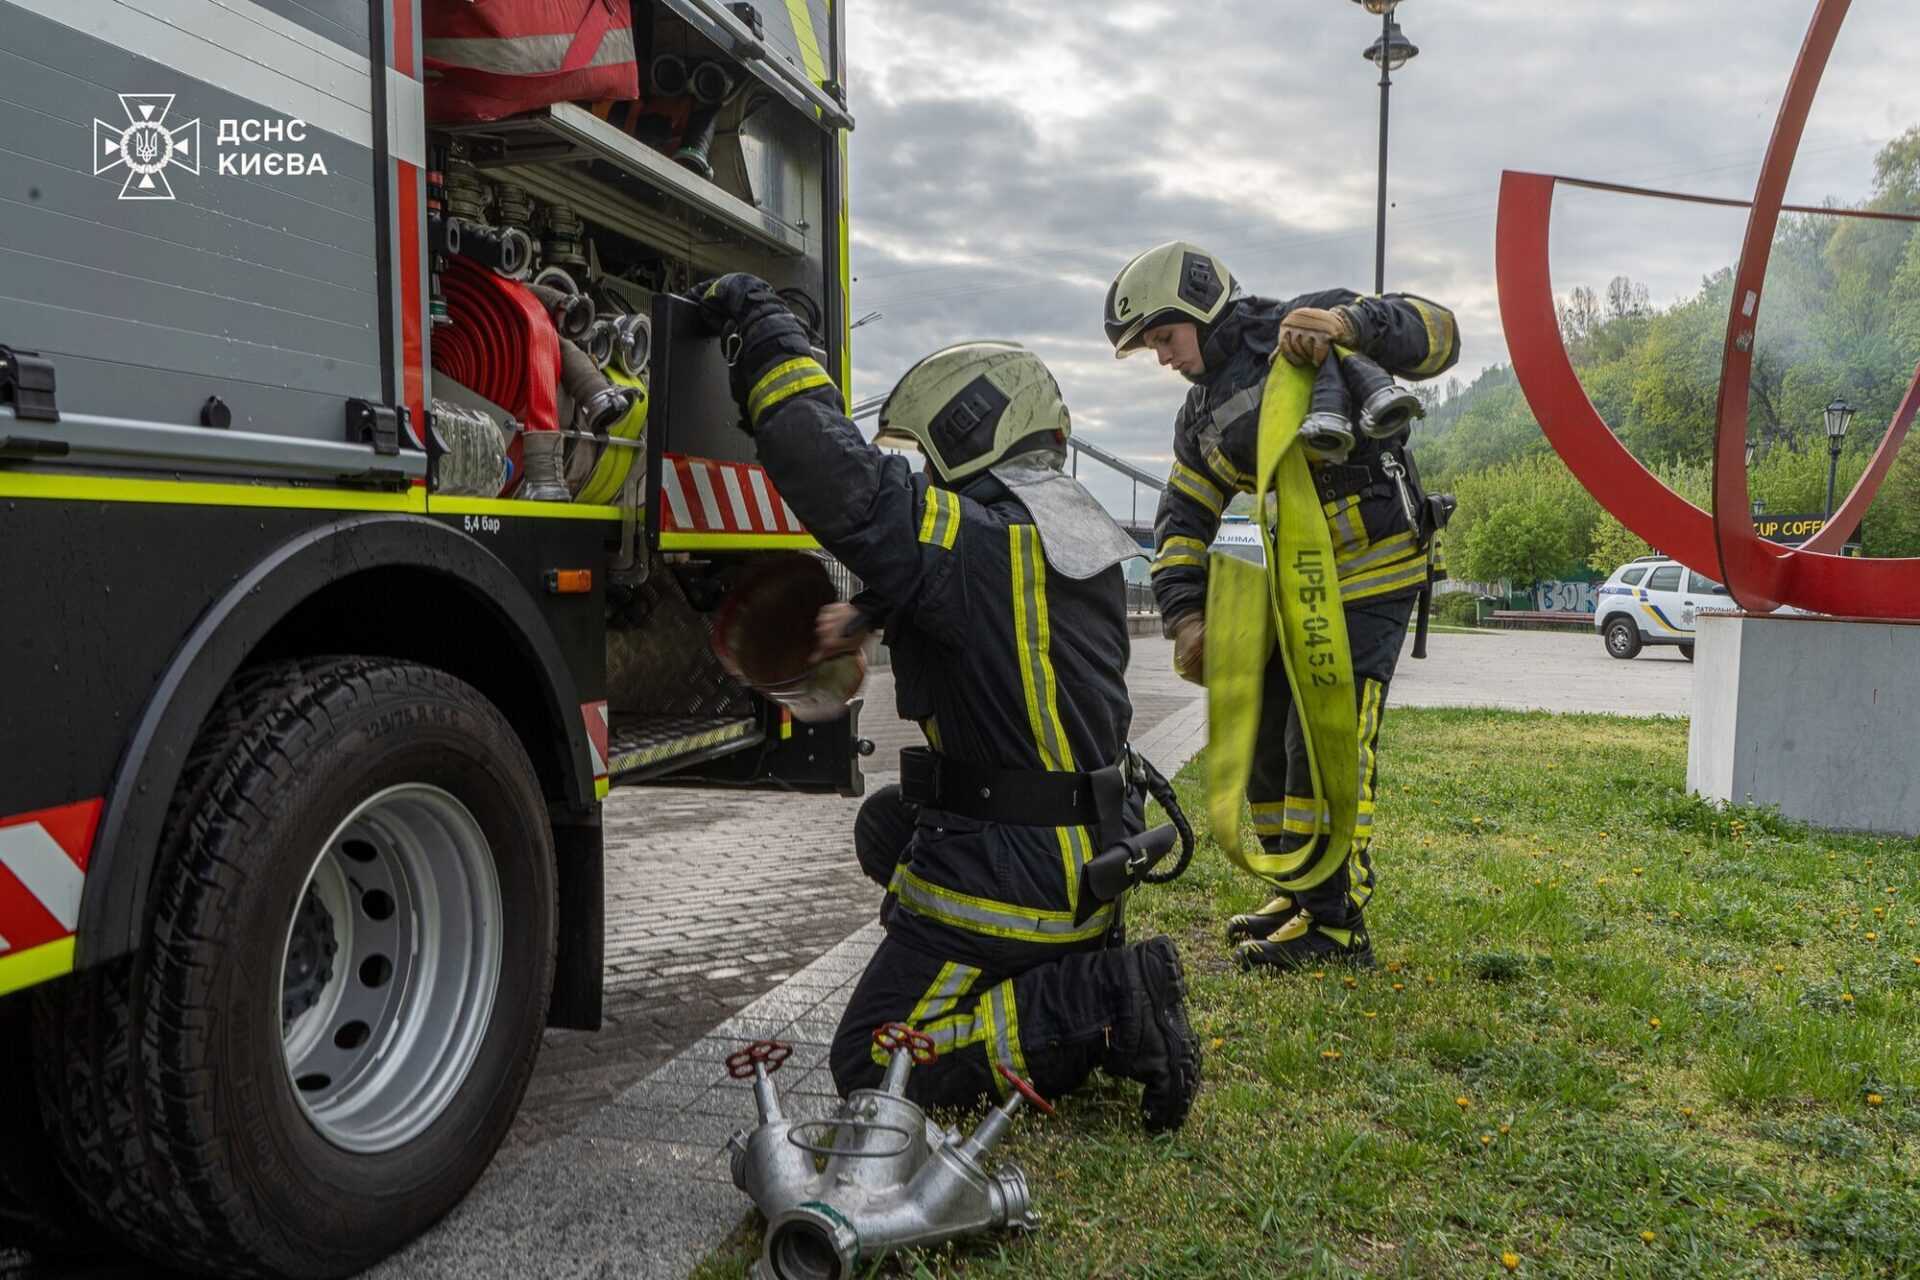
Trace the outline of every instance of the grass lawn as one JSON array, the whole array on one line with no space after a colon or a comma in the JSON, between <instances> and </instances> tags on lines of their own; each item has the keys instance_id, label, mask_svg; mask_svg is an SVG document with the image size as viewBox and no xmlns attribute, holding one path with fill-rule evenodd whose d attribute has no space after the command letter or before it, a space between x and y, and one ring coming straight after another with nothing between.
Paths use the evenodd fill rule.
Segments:
<instances>
[{"instance_id":1,"label":"grass lawn","mask_svg":"<svg viewBox=\"0 0 1920 1280\"><path fill-rule=\"evenodd\" d=\"M1920 1274L1920 887L1920 843L1814 834L1757 811L1717 812L1684 794L1685 722L1456 710L1393 710L1386 719L1375 863L1381 883L1369 915L1381 969L1253 979L1232 972L1220 925L1268 896L1207 842L1181 883L1136 895L1129 912L1132 937L1168 932L1180 942L1193 982L1192 1015L1209 1046L1203 1094L1180 1135L1147 1141L1137 1128L1137 1086L1097 1076L1048 1122L1024 1116L1004 1153L1027 1167L1042 1228L886 1262L874 1274L911 1277L1522 1276L1884 1276ZM757 1222L695 1275L739 1277L758 1246ZM1191 814L1203 815L1203 762L1178 779Z\"/></svg>"}]
</instances>

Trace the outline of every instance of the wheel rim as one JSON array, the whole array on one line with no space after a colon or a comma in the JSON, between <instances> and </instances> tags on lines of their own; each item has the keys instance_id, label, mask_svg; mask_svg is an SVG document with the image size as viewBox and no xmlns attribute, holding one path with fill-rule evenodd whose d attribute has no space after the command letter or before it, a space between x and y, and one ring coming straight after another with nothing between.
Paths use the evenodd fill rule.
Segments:
<instances>
[{"instance_id":1,"label":"wheel rim","mask_svg":"<svg viewBox=\"0 0 1920 1280\"><path fill-rule=\"evenodd\" d=\"M291 1089L310 1122L330 1143L349 1151L368 1154L395 1149L416 1137L439 1117L467 1077L487 1031L502 965L503 917L499 879L489 842L468 808L445 790L421 783L387 788L363 802L336 828L313 863L288 925L279 974L283 1056Z\"/></svg>"},{"instance_id":2,"label":"wheel rim","mask_svg":"<svg viewBox=\"0 0 1920 1280\"><path fill-rule=\"evenodd\" d=\"M1608 636L1609 645L1613 652L1620 654L1626 653L1629 647L1629 640L1623 628L1616 626L1609 629Z\"/></svg>"}]
</instances>

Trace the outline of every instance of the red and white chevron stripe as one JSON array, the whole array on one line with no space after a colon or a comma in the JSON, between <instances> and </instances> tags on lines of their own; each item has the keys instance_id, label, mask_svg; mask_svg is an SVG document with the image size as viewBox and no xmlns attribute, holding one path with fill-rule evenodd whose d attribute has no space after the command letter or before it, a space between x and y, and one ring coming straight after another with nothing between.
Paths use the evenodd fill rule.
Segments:
<instances>
[{"instance_id":1,"label":"red and white chevron stripe","mask_svg":"<svg viewBox=\"0 0 1920 1280\"><path fill-rule=\"evenodd\" d=\"M776 492L761 466L665 453L662 459L662 532L694 533L785 534L802 535L807 533L792 510Z\"/></svg>"},{"instance_id":2,"label":"red and white chevron stripe","mask_svg":"<svg viewBox=\"0 0 1920 1280\"><path fill-rule=\"evenodd\" d=\"M580 704L589 742L595 781L608 777L609 736L610 732L608 703L604 700Z\"/></svg>"},{"instance_id":3,"label":"red and white chevron stripe","mask_svg":"<svg viewBox=\"0 0 1920 1280\"><path fill-rule=\"evenodd\" d=\"M0 957L72 936L77 926L85 874L103 802L98 798L0 819Z\"/></svg>"}]
</instances>

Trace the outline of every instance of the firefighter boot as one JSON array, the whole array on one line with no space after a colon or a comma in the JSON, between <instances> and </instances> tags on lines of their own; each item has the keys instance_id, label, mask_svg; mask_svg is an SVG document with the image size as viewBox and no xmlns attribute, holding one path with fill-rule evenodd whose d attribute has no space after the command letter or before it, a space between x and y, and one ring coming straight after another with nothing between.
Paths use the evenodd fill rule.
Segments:
<instances>
[{"instance_id":1,"label":"firefighter boot","mask_svg":"<svg viewBox=\"0 0 1920 1280\"><path fill-rule=\"evenodd\" d=\"M1185 1006L1186 986L1183 970L1173 941L1163 935L1128 949L1123 958L1120 1008L1103 1065L1107 1073L1143 1083L1141 1106L1143 1125L1148 1133L1176 1130L1184 1123L1200 1082L1200 1045L1189 1025Z\"/></svg>"},{"instance_id":2,"label":"firefighter boot","mask_svg":"<svg viewBox=\"0 0 1920 1280\"><path fill-rule=\"evenodd\" d=\"M1301 910L1266 940L1242 942L1234 950L1235 959L1244 973L1264 968L1287 972L1338 965L1361 969L1373 967L1374 961L1367 930L1357 914L1340 927L1316 924L1310 912Z\"/></svg>"},{"instance_id":3,"label":"firefighter boot","mask_svg":"<svg viewBox=\"0 0 1920 1280\"><path fill-rule=\"evenodd\" d=\"M1320 462L1344 462L1355 442L1352 414L1352 400L1337 357L1330 353L1322 362L1316 375L1308 413L1299 430L1309 459Z\"/></svg>"},{"instance_id":4,"label":"firefighter boot","mask_svg":"<svg viewBox=\"0 0 1920 1280\"><path fill-rule=\"evenodd\" d=\"M1409 429L1414 419L1424 416L1425 410L1417 396L1410 390L1397 384L1383 368L1364 354L1344 350L1339 357L1344 379L1354 403L1360 406L1359 427L1367 436L1377 439L1393 437Z\"/></svg>"},{"instance_id":5,"label":"firefighter boot","mask_svg":"<svg viewBox=\"0 0 1920 1280\"><path fill-rule=\"evenodd\" d=\"M1282 927L1298 910L1296 902L1289 895L1281 894L1253 912L1235 915L1228 920L1226 932L1227 940L1231 943L1253 940L1265 940Z\"/></svg>"}]
</instances>

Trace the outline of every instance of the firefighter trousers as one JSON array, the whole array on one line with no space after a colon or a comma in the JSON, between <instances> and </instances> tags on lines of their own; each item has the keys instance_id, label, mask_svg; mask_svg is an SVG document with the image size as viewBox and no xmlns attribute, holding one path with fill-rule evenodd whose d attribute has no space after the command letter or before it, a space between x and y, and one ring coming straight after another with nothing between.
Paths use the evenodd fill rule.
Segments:
<instances>
[{"instance_id":1,"label":"firefighter trousers","mask_svg":"<svg viewBox=\"0 0 1920 1280\"><path fill-rule=\"evenodd\" d=\"M1344 607L1359 714L1356 753L1360 784L1355 834L1347 855L1323 882L1291 895L1297 905L1310 911L1317 923L1340 928L1356 927L1376 884L1370 849L1378 765L1378 739L1388 690L1403 644L1415 602L1414 597L1352 602ZM1270 657L1264 682L1263 705L1247 791L1257 837L1266 853L1293 855L1312 840L1320 840L1331 817L1315 793L1303 731L1278 649Z\"/></svg>"},{"instance_id":2,"label":"firefighter trousers","mask_svg":"<svg viewBox=\"0 0 1920 1280\"><path fill-rule=\"evenodd\" d=\"M873 1030L889 1022L905 1022L933 1038L939 1055L934 1064L914 1068L908 1083L908 1097L921 1106L963 1106L1006 1095L1009 1087L994 1067L1001 1063L1032 1082L1043 1096L1055 1097L1077 1087L1104 1060L1111 1028L1128 993L1125 951L1096 944L1031 963L1032 947L1008 951L1010 962L1027 966L1012 970L945 959L890 936L881 943L852 994L831 1048L831 1069L840 1094L878 1086L888 1055L872 1043Z\"/></svg>"}]
</instances>

